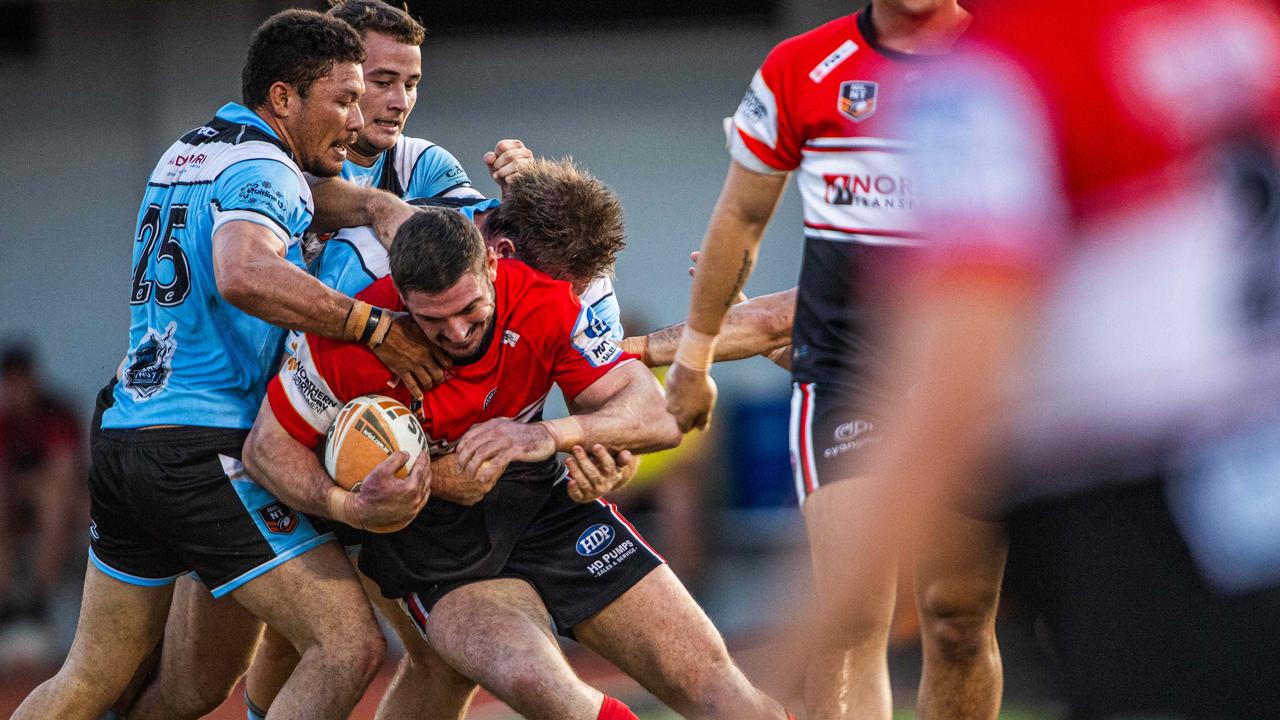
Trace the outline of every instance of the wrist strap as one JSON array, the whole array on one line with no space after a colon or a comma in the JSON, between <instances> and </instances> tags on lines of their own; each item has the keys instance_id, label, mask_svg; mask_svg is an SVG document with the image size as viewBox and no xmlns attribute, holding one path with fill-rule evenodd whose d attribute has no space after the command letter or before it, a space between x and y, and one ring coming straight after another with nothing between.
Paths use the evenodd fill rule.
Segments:
<instances>
[{"instance_id":1,"label":"wrist strap","mask_svg":"<svg viewBox=\"0 0 1280 720\"><path fill-rule=\"evenodd\" d=\"M393 317L391 313L387 312L380 308L374 308L370 315L369 324L373 324L373 328L368 340L363 342L372 349L380 346L385 339L393 323Z\"/></svg>"},{"instance_id":2,"label":"wrist strap","mask_svg":"<svg viewBox=\"0 0 1280 720\"><path fill-rule=\"evenodd\" d=\"M365 342L361 339L374 309L370 304L358 300L353 300L353 304L349 310L344 325L344 340Z\"/></svg>"},{"instance_id":3,"label":"wrist strap","mask_svg":"<svg viewBox=\"0 0 1280 720\"><path fill-rule=\"evenodd\" d=\"M706 372L714 360L715 347L718 339L717 335L705 333L699 331L686 324L679 344L676 351L673 364L677 363L690 370L698 372Z\"/></svg>"},{"instance_id":4,"label":"wrist strap","mask_svg":"<svg viewBox=\"0 0 1280 720\"><path fill-rule=\"evenodd\" d=\"M583 444L584 435L580 422L575 418L571 416L548 421L540 421L551 435L557 451L567 451L575 445Z\"/></svg>"}]
</instances>

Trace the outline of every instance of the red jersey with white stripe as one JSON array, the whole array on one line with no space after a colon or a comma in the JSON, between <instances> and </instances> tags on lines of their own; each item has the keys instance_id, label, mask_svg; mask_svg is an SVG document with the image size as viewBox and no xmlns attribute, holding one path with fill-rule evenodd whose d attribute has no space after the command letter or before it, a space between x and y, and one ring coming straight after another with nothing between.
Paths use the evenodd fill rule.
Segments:
<instances>
[{"instance_id":1,"label":"red jersey with white stripe","mask_svg":"<svg viewBox=\"0 0 1280 720\"><path fill-rule=\"evenodd\" d=\"M274 414L293 437L310 448L320 444L344 403L365 394L383 394L394 398L417 411L434 456L448 452L471 426L496 417L527 421L537 420L553 382L570 401L611 369L634 356L625 354L610 336L609 327L575 297L569 283L552 279L515 260L499 260L495 287L496 303L494 321L485 352L477 361L450 369L445 381L425 393L420 407L368 347L307 334L269 385L268 398ZM376 306L402 311L403 304L389 275L376 281L356 297Z\"/></svg>"},{"instance_id":2,"label":"red jersey with white stripe","mask_svg":"<svg viewBox=\"0 0 1280 720\"><path fill-rule=\"evenodd\" d=\"M755 75L727 130L730 153L736 162L757 173L794 172L803 201L805 243L793 336L793 378L798 382L859 382L877 355L865 341L865 319L875 298L866 291L863 275L868 265L899 254L918 240L915 218L916 187L908 171L904 144L890 116L931 62L878 45L869 9L831 22L776 45Z\"/></svg>"},{"instance_id":3,"label":"red jersey with white stripe","mask_svg":"<svg viewBox=\"0 0 1280 720\"><path fill-rule=\"evenodd\" d=\"M1280 25L1273 7L1246 0L1089 0L1073 3L1004 3L979 19L966 47L920 89L904 130L920 142L917 157L927 231L938 239L942 272L997 272L1032 279L1043 290L1027 377L1009 379L1017 391L1014 434L1018 453L1037 466L1107 451L1122 454L1179 446L1184 438L1222 431L1280 405L1280 358L1274 348L1280 333L1280 62Z\"/></svg>"}]
</instances>

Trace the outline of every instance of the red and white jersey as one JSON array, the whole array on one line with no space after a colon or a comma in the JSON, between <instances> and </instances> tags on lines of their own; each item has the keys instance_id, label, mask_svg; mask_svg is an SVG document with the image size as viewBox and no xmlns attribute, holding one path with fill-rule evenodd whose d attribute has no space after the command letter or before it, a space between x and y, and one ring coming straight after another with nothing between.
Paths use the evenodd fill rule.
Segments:
<instances>
[{"instance_id":1,"label":"red and white jersey","mask_svg":"<svg viewBox=\"0 0 1280 720\"><path fill-rule=\"evenodd\" d=\"M920 88L903 130L917 140L924 229L938 243L937 272L1014 274L1037 283L1042 293L1027 376L1008 379L1016 393L1015 446L1032 463L1170 447L1171 438L1189 438L1275 408L1280 398L1280 359L1273 348L1280 333L1280 167L1280 27L1272 7L1247 0L1085 0L1073 3L1004 3L978 19L968 45Z\"/></svg>"},{"instance_id":2,"label":"red and white jersey","mask_svg":"<svg viewBox=\"0 0 1280 720\"><path fill-rule=\"evenodd\" d=\"M904 142L893 117L921 76L935 64L929 57L907 55L879 45L869 9L828 23L776 45L755 75L732 120L725 122L732 159L752 171L768 174L794 171L803 202L805 242L793 335L793 379L799 382L839 382L857 385L877 363L878 352L866 342L867 316L876 300L866 289L865 273L880 262L889 262L918 242L916 215L917 188L910 174Z\"/></svg>"},{"instance_id":3,"label":"red and white jersey","mask_svg":"<svg viewBox=\"0 0 1280 720\"><path fill-rule=\"evenodd\" d=\"M553 382L561 388L568 402L619 364L632 359L610 337L609 328L575 297L569 283L552 279L515 260L500 260L494 285L496 294L495 320L486 351L477 361L449 369L445 381L425 393L421 406L416 404L404 387L365 345L306 335L267 388L272 411L291 436L310 448L319 445L345 403L364 394L383 394L394 398L417 411L434 456L449 452L469 428L488 419L505 418L528 422L538 419ZM401 311L404 305L389 275L378 280L356 297L376 306Z\"/></svg>"},{"instance_id":4,"label":"red and white jersey","mask_svg":"<svg viewBox=\"0 0 1280 720\"><path fill-rule=\"evenodd\" d=\"M877 46L867 11L837 19L804 34L786 40L773 49L755 75L727 130L730 153L736 161L755 172L767 174L796 171L796 182L803 199L806 235L831 240L873 244L905 244L917 237L912 209L915 192L904 156L907 145L895 130L889 111L922 72L917 58Z\"/></svg>"}]
</instances>

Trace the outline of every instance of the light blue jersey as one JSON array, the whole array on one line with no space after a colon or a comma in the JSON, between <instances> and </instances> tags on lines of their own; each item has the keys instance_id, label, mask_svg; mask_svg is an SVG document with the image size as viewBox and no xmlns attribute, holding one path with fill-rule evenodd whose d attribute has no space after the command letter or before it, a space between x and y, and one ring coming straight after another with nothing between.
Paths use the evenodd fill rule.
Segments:
<instances>
[{"instance_id":1,"label":"light blue jersey","mask_svg":"<svg viewBox=\"0 0 1280 720\"><path fill-rule=\"evenodd\" d=\"M170 147L153 170L139 213L132 256L130 348L115 393L115 404L103 414L103 428L132 428L156 425L180 425L238 429L251 428L269 380L277 368L285 331L235 308L219 294L212 265L212 236L225 222L249 221L270 229L279 240L286 258L301 267L300 236L312 221L313 207L309 186L285 146L261 118L240 104L229 103L206 125L188 133Z\"/></svg>"},{"instance_id":2,"label":"light blue jersey","mask_svg":"<svg viewBox=\"0 0 1280 720\"><path fill-rule=\"evenodd\" d=\"M362 186L383 189L403 198L470 197L482 197L480 193L472 188L469 178L457 159L445 149L429 141L401 135L393 147L380 154L374 164L367 168L348 160L344 162L341 177Z\"/></svg>"}]
</instances>

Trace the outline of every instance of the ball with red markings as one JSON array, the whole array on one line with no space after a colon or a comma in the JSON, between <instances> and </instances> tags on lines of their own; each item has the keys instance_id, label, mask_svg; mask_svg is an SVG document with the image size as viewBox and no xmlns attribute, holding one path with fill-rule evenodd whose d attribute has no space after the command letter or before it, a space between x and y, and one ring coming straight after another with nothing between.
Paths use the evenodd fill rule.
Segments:
<instances>
[{"instance_id":1,"label":"ball with red markings","mask_svg":"<svg viewBox=\"0 0 1280 720\"><path fill-rule=\"evenodd\" d=\"M397 400L382 395L365 395L352 400L343 407L329 431L324 454L325 468L336 484L353 492L358 491L360 485L374 467L396 451L408 452L409 459L395 474L403 478L426 448L426 437L418 420L410 410Z\"/></svg>"}]
</instances>

